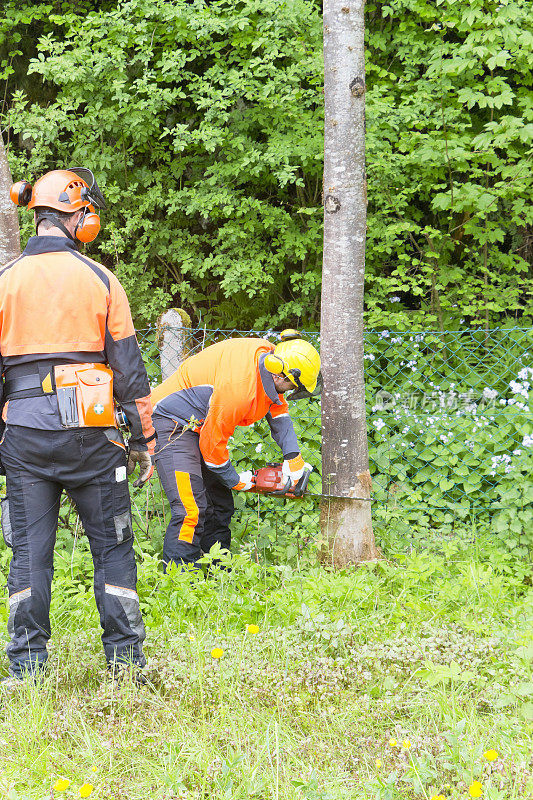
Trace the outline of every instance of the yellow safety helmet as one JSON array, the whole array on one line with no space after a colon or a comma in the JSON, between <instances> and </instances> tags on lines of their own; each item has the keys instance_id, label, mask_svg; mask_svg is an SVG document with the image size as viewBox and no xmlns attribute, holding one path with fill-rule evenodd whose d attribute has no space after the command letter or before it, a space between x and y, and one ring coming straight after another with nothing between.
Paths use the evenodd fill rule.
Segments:
<instances>
[{"instance_id":1,"label":"yellow safety helmet","mask_svg":"<svg viewBox=\"0 0 533 800\"><path fill-rule=\"evenodd\" d=\"M281 341L275 348L273 352L265 357L264 364L265 368L273 374L283 374L293 383L297 391L291 394L291 399L299 399L299 397L308 397L315 392L319 378L321 365L319 353L310 343L303 339L295 329L287 329L281 333Z\"/></svg>"}]
</instances>

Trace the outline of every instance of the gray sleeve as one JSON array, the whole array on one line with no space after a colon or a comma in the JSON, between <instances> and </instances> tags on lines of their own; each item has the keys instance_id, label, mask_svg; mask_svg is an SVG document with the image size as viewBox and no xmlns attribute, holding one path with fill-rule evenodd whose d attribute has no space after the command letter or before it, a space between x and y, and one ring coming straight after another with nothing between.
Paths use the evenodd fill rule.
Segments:
<instances>
[{"instance_id":1,"label":"gray sleeve","mask_svg":"<svg viewBox=\"0 0 533 800\"><path fill-rule=\"evenodd\" d=\"M292 454L300 452L298 441L290 415L287 413L274 417L268 411L266 418L271 430L272 437L282 451L284 457L288 454Z\"/></svg>"},{"instance_id":2,"label":"gray sleeve","mask_svg":"<svg viewBox=\"0 0 533 800\"><path fill-rule=\"evenodd\" d=\"M219 466L204 461L207 467L213 474L217 476L218 480L229 488L232 488L238 484L239 480L239 475L229 459L225 464Z\"/></svg>"}]
</instances>

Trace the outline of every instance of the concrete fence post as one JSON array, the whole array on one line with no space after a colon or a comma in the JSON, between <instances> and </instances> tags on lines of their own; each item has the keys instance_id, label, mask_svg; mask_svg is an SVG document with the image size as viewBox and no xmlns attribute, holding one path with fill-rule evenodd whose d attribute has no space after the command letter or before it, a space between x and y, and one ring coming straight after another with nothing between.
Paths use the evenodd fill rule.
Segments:
<instances>
[{"instance_id":1,"label":"concrete fence post","mask_svg":"<svg viewBox=\"0 0 533 800\"><path fill-rule=\"evenodd\" d=\"M185 330L191 327L191 320L188 314L181 309L170 308L157 319L157 340L160 357L162 379L164 380L176 370L187 355L186 341L187 337Z\"/></svg>"}]
</instances>

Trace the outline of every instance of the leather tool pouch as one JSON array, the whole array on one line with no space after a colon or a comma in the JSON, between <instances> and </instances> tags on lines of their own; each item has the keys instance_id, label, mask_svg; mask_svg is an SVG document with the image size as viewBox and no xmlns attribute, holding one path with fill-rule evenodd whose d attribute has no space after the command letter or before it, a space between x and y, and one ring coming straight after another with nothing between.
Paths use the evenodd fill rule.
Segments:
<instances>
[{"instance_id":1,"label":"leather tool pouch","mask_svg":"<svg viewBox=\"0 0 533 800\"><path fill-rule=\"evenodd\" d=\"M90 427L116 427L113 393L113 372L107 367L100 364L70 364L56 366L54 370L59 411L62 427L67 428Z\"/></svg>"}]
</instances>

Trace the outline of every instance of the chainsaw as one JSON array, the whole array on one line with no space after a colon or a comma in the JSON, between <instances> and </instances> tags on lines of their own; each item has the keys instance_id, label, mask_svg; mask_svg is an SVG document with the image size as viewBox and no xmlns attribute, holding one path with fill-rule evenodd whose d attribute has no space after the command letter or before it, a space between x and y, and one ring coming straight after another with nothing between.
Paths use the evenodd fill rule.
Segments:
<instances>
[{"instance_id":1,"label":"chainsaw","mask_svg":"<svg viewBox=\"0 0 533 800\"><path fill-rule=\"evenodd\" d=\"M303 474L295 486L291 488L292 483L290 478L286 479L282 473L282 464L271 463L264 467L253 471L255 485L248 491L271 496L278 496L293 499L299 499L303 497L307 489L309 479L313 468L310 464L305 464Z\"/></svg>"}]
</instances>

